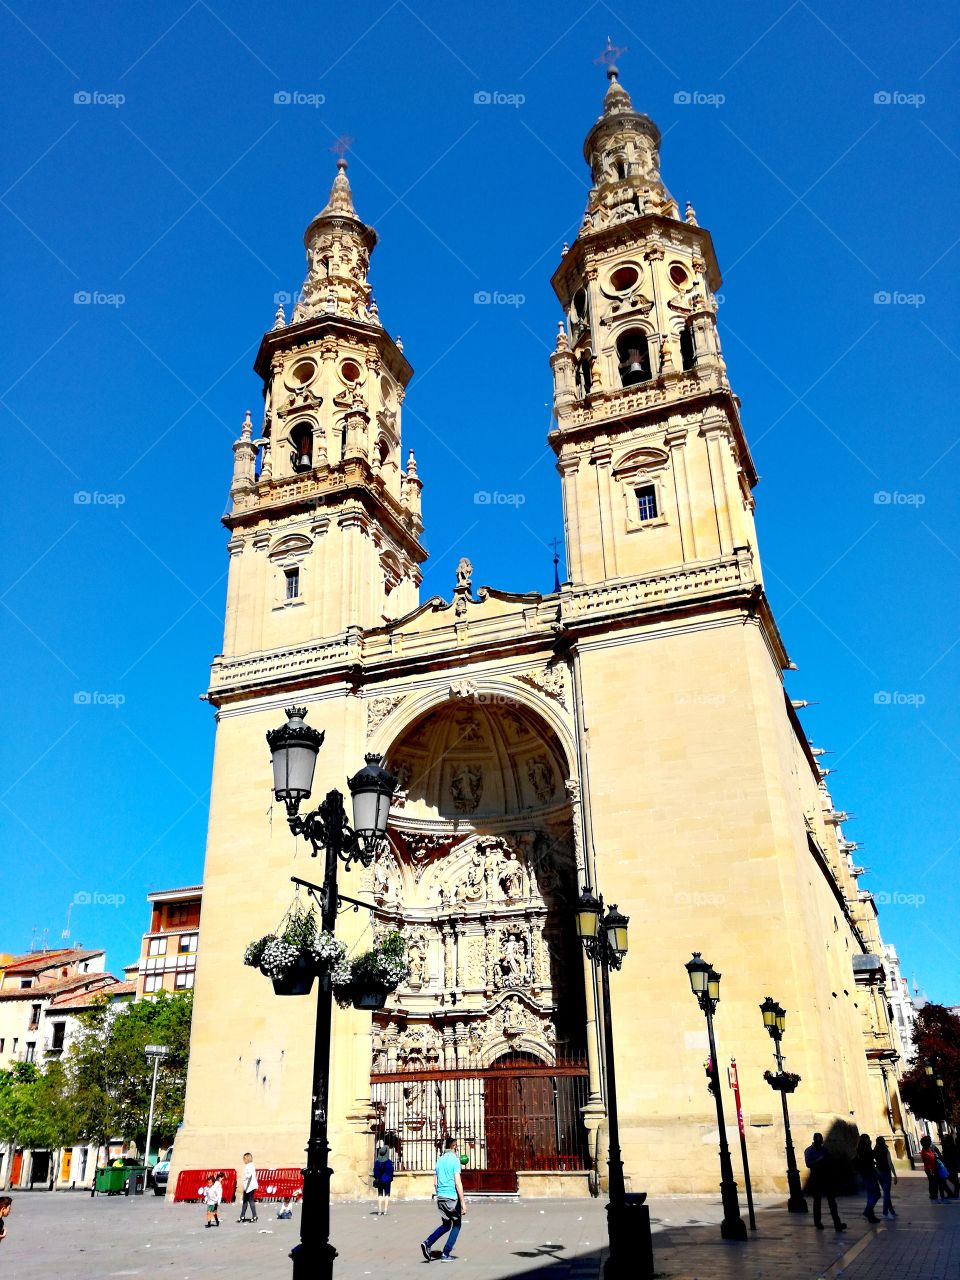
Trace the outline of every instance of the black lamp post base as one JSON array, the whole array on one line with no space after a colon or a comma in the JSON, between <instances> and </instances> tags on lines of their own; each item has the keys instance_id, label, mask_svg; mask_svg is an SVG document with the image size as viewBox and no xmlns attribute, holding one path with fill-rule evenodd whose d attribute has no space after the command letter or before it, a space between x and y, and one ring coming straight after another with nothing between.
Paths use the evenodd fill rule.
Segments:
<instances>
[{"instance_id":1,"label":"black lamp post base","mask_svg":"<svg viewBox=\"0 0 960 1280\"><path fill-rule=\"evenodd\" d=\"M293 1263L293 1280L331 1280L333 1273L333 1264L338 1255L336 1248L328 1242L319 1243L316 1247L308 1246L301 1241L291 1251L289 1255Z\"/></svg>"},{"instance_id":2,"label":"black lamp post base","mask_svg":"<svg viewBox=\"0 0 960 1280\"><path fill-rule=\"evenodd\" d=\"M808 1212L808 1205L803 1195L799 1194L791 1194L788 1200L787 1207L789 1212L802 1214Z\"/></svg>"},{"instance_id":3,"label":"black lamp post base","mask_svg":"<svg viewBox=\"0 0 960 1280\"><path fill-rule=\"evenodd\" d=\"M721 1224L721 1235L724 1240L737 1241L741 1241L745 1242L748 1238L748 1234L746 1226L742 1219L738 1217L730 1218L725 1217Z\"/></svg>"},{"instance_id":4,"label":"black lamp post base","mask_svg":"<svg viewBox=\"0 0 960 1280\"><path fill-rule=\"evenodd\" d=\"M645 1205L646 1195L642 1193L624 1194L623 1206L610 1203L606 1206L610 1252L603 1270L604 1280L651 1280L655 1273L649 1206Z\"/></svg>"}]
</instances>

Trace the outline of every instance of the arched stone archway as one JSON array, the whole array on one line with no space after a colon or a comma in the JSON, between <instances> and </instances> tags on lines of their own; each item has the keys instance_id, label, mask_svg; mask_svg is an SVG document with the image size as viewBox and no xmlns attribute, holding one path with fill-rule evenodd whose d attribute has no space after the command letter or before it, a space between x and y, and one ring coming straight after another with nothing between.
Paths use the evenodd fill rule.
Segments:
<instances>
[{"instance_id":1,"label":"arched stone archway","mask_svg":"<svg viewBox=\"0 0 960 1280\"><path fill-rule=\"evenodd\" d=\"M544 718L518 699L472 694L432 706L401 730L387 748L387 762L400 779L390 823L390 846L373 867L373 891L380 928L400 928L407 940L410 976L373 1021L372 1089L384 1129L396 1133L401 1169L429 1169L445 1132L457 1132L477 1170L490 1171L489 1160L525 1160L524 1168L554 1168L561 1155L577 1168L584 1137L578 1108L585 1102L586 1051L583 964L574 930L573 908L578 886L568 781L571 767L559 738ZM505 1099L521 1098L515 1120L528 1136L515 1142L505 1130ZM525 1099L547 1099L557 1114L532 1118ZM563 1086L523 1083L521 1079L540 1080L559 1065L564 1068Z\"/></svg>"}]
</instances>

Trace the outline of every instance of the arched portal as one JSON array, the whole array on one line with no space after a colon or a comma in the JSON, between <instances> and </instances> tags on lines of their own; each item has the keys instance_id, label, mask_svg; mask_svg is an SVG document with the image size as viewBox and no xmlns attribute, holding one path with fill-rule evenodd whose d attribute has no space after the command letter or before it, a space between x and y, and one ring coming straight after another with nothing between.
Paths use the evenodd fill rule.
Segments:
<instances>
[{"instance_id":1,"label":"arched portal","mask_svg":"<svg viewBox=\"0 0 960 1280\"><path fill-rule=\"evenodd\" d=\"M371 1092L383 1132L393 1135L399 1170L430 1171L446 1133L455 1133L468 1160L466 1184L493 1190L516 1189L518 1171L584 1168L585 1136L580 1113L587 1091L583 965L572 922L577 883L566 757L558 737L543 719L518 699L480 694L448 700L409 725L387 751L388 764L401 780L391 816L390 848L374 865L373 885L379 928L400 928L408 941L409 976L374 1022Z\"/></svg>"}]
</instances>

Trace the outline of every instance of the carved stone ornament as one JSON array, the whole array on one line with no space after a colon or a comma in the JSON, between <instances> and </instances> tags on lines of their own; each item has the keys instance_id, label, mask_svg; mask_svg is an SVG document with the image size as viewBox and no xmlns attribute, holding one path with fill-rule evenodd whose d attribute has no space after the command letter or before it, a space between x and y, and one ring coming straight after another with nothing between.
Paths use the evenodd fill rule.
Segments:
<instances>
[{"instance_id":1,"label":"carved stone ornament","mask_svg":"<svg viewBox=\"0 0 960 1280\"><path fill-rule=\"evenodd\" d=\"M562 667L557 665L547 667L540 671L526 672L516 676L518 680L542 692L566 709L567 705L566 694L566 685Z\"/></svg>"},{"instance_id":2,"label":"carved stone ornament","mask_svg":"<svg viewBox=\"0 0 960 1280\"><path fill-rule=\"evenodd\" d=\"M518 932L506 931L501 938L500 951L496 966L495 975L498 986L508 988L527 986L530 976L530 968L526 939Z\"/></svg>"},{"instance_id":3,"label":"carved stone ornament","mask_svg":"<svg viewBox=\"0 0 960 1280\"><path fill-rule=\"evenodd\" d=\"M404 695L400 694L386 695L372 699L367 706L367 724L366 729L368 737L404 700Z\"/></svg>"},{"instance_id":4,"label":"carved stone ornament","mask_svg":"<svg viewBox=\"0 0 960 1280\"><path fill-rule=\"evenodd\" d=\"M452 683L449 687L449 696L454 699L469 698L475 698L479 690L477 684L471 680L462 680Z\"/></svg>"},{"instance_id":5,"label":"carved stone ornament","mask_svg":"<svg viewBox=\"0 0 960 1280\"><path fill-rule=\"evenodd\" d=\"M556 778L553 765L543 752L530 759L527 763L527 776L538 800L542 804L546 804L553 799L556 789Z\"/></svg>"},{"instance_id":6,"label":"carved stone ornament","mask_svg":"<svg viewBox=\"0 0 960 1280\"><path fill-rule=\"evenodd\" d=\"M452 802L457 812L472 813L478 809L483 792L484 783L482 766L477 764L460 764L455 767L451 777L450 792Z\"/></svg>"}]
</instances>

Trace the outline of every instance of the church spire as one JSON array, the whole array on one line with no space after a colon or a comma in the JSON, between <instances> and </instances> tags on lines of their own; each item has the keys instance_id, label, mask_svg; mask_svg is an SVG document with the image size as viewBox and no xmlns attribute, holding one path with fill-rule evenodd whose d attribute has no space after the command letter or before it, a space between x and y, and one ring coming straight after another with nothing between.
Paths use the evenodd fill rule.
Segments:
<instances>
[{"instance_id":1,"label":"church spire","mask_svg":"<svg viewBox=\"0 0 960 1280\"><path fill-rule=\"evenodd\" d=\"M375 307L371 309L371 287L367 280L370 256L377 242L377 235L373 228L363 223L357 214L347 173L347 161L341 154L327 203L309 224L304 237L308 265L307 276L290 323L297 324L320 314L328 314L378 325L380 321Z\"/></svg>"}]
</instances>

